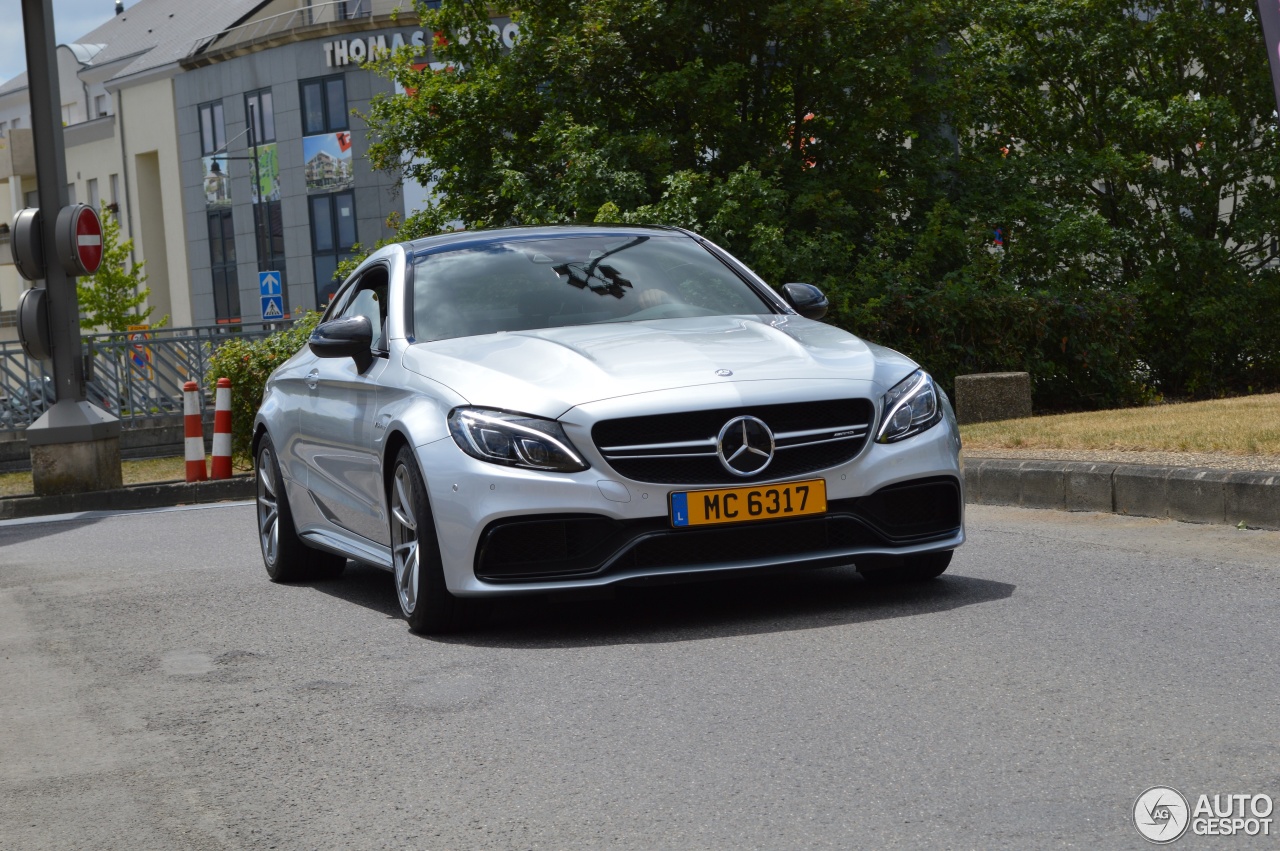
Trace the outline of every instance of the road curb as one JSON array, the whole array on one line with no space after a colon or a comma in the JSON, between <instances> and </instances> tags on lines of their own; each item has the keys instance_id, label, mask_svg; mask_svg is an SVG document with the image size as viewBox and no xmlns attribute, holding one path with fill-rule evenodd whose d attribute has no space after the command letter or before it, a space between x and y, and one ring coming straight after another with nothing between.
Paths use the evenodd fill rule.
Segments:
<instances>
[{"instance_id":1,"label":"road curb","mask_svg":"<svg viewBox=\"0 0 1280 851\"><path fill-rule=\"evenodd\" d=\"M49 496L26 496L0 500L0 520L14 519L88 511L131 510L248 499L255 495L254 477L249 473L222 480L191 483L181 482L152 483L133 485L113 490Z\"/></svg>"},{"instance_id":2,"label":"road curb","mask_svg":"<svg viewBox=\"0 0 1280 851\"><path fill-rule=\"evenodd\" d=\"M966 458L964 468L966 502L1078 511L1093 511L1203 523L1232 524L1264 529L1280 529L1280 473L1129 464L983 458Z\"/></svg>"},{"instance_id":3,"label":"road curb","mask_svg":"<svg viewBox=\"0 0 1280 851\"><path fill-rule=\"evenodd\" d=\"M1238 525L1241 521L1253 528L1280 530L1280 473L1129 464L981 458L968 458L963 468L967 503L1035 508L1112 513L1194 522ZM19 497L0 500L0 519L15 519L86 511L127 510L249 499L254 496L254 476L244 473L227 480L192 483L177 482L134 485L116 490L43 497Z\"/></svg>"}]
</instances>

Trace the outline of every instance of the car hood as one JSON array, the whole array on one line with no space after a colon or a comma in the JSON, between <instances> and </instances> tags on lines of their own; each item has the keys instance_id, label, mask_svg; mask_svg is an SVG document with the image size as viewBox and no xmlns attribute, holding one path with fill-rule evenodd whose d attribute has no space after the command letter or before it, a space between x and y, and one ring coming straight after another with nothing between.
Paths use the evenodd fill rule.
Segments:
<instances>
[{"instance_id":1,"label":"car hood","mask_svg":"<svg viewBox=\"0 0 1280 851\"><path fill-rule=\"evenodd\" d=\"M555 417L578 405L621 396L702 385L769 380L843 379L875 382L882 392L916 368L916 363L894 351L870 344L840 329L796 316L767 315L706 317L588 325L495 334L415 344L405 351L404 368L451 388L471 404ZM732 376L718 375L719 370L731 370Z\"/></svg>"}]
</instances>

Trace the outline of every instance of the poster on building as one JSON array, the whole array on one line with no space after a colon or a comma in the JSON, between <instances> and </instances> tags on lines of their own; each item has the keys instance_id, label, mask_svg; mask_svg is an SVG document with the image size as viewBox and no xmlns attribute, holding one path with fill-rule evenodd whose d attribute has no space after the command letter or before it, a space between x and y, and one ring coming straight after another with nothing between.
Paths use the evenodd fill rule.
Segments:
<instances>
[{"instance_id":1,"label":"poster on building","mask_svg":"<svg viewBox=\"0 0 1280 851\"><path fill-rule=\"evenodd\" d=\"M231 203L231 192L230 177L227 171L227 161L224 155L202 157L203 185L207 207L229 207Z\"/></svg>"},{"instance_id":2,"label":"poster on building","mask_svg":"<svg viewBox=\"0 0 1280 851\"><path fill-rule=\"evenodd\" d=\"M276 143L268 143L257 146L257 156L256 171L250 175L252 191L252 202L256 204L264 201L279 201L281 197L279 163ZM251 157L254 149L249 148Z\"/></svg>"},{"instance_id":3,"label":"poster on building","mask_svg":"<svg viewBox=\"0 0 1280 851\"><path fill-rule=\"evenodd\" d=\"M347 131L303 137L304 177L308 193L327 193L351 188L354 184L351 133Z\"/></svg>"}]
</instances>

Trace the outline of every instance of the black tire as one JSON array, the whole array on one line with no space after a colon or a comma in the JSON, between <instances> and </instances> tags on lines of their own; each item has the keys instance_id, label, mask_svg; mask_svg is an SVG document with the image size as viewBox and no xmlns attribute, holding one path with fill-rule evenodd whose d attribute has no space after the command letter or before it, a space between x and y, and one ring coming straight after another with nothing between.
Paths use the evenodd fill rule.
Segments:
<instances>
[{"instance_id":1,"label":"black tire","mask_svg":"<svg viewBox=\"0 0 1280 851\"><path fill-rule=\"evenodd\" d=\"M269 436L264 434L259 443L255 460L255 470L257 501L257 520L260 545L267 574L273 582L292 582L334 579L342 574L346 565L346 558L308 547L297 535L283 480L274 447Z\"/></svg>"},{"instance_id":2,"label":"black tire","mask_svg":"<svg viewBox=\"0 0 1280 851\"><path fill-rule=\"evenodd\" d=\"M437 535L424 481L411 449L404 445L395 456L388 489L389 522L393 552L395 586L402 613L412 631L419 634L444 634L464 629L472 622L475 610L474 603L452 595L446 586Z\"/></svg>"},{"instance_id":3,"label":"black tire","mask_svg":"<svg viewBox=\"0 0 1280 851\"><path fill-rule=\"evenodd\" d=\"M876 584L891 584L926 581L939 577L946 571L952 559L953 551L947 551L917 554L905 556L878 556L856 562L857 569L866 581Z\"/></svg>"}]
</instances>

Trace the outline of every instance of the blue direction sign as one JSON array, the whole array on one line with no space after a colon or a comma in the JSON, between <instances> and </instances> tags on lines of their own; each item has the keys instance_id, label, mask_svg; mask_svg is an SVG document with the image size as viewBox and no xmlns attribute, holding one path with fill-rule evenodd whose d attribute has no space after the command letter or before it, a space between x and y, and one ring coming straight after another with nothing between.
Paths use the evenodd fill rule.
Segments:
<instances>
[{"instance_id":1,"label":"blue direction sign","mask_svg":"<svg viewBox=\"0 0 1280 851\"><path fill-rule=\"evenodd\" d=\"M281 276L279 271L259 271L260 296L264 297L282 295Z\"/></svg>"},{"instance_id":2,"label":"blue direction sign","mask_svg":"<svg viewBox=\"0 0 1280 851\"><path fill-rule=\"evenodd\" d=\"M262 320L275 320L284 318L281 276L279 271L271 270L259 272L259 278L261 309Z\"/></svg>"}]
</instances>

